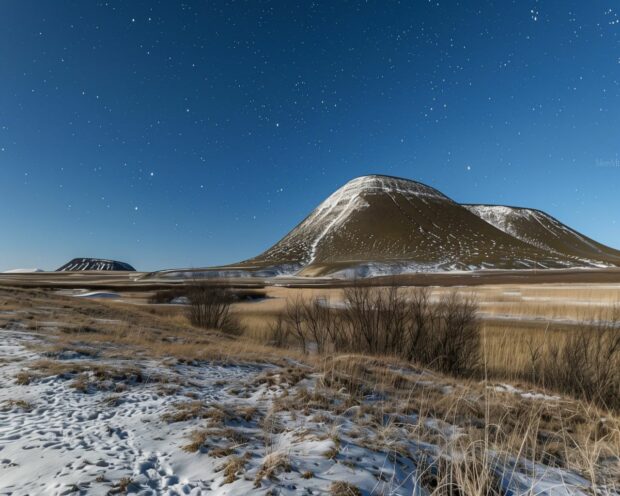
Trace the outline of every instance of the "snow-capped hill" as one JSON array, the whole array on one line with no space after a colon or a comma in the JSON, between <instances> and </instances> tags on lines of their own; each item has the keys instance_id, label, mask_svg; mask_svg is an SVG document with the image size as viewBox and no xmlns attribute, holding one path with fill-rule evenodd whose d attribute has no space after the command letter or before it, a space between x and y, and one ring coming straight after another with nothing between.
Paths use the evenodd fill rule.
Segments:
<instances>
[{"instance_id":1,"label":"snow-capped hill","mask_svg":"<svg viewBox=\"0 0 620 496\"><path fill-rule=\"evenodd\" d=\"M434 188L415 181L380 175L370 175L353 179L337 190L315 208L308 216L277 243L258 256L235 265L198 270L203 277L240 277L276 275L362 277L410 272L466 271L485 269L533 269L620 266L620 253L577 233L550 216L537 210L481 205L461 205ZM173 275L179 271L167 271Z\"/></svg>"},{"instance_id":2,"label":"snow-capped hill","mask_svg":"<svg viewBox=\"0 0 620 496\"><path fill-rule=\"evenodd\" d=\"M308 233L309 250L304 260L307 264L316 261L321 243L333 233L341 228L359 212L371 206L368 200L372 197L385 196L392 198L393 194L412 199L431 199L445 201L452 201L437 190L433 188L418 182L388 176L374 175L368 175L351 180L321 203L298 228Z\"/></svg>"},{"instance_id":3,"label":"snow-capped hill","mask_svg":"<svg viewBox=\"0 0 620 496\"><path fill-rule=\"evenodd\" d=\"M350 238L355 235L352 231L357 219L366 217L364 211L368 210L371 216L378 211L378 204L386 202L391 203L398 197L404 202L419 202L427 204L436 201L454 203L438 190L418 182L383 175L369 175L353 179L332 194L324 201L300 224L276 245L251 261L262 263L279 262L298 263L306 265L335 256L333 241L337 241L338 245L345 244L336 250L346 257L353 246ZM344 233L350 240L338 240ZM365 244L369 239L363 239ZM361 233L362 237L367 238Z\"/></svg>"},{"instance_id":4,"label":"snow-capped hill","mask_svg":"<svg viewBox=\"0 0 620 496\"><path fill-rule=\"evenodd\" d=\"M135 271L135 269L130 265L126 263L112 260L89 258L76 258L56 270L59 272L70 271Z\"/></svg>"},{"instance_id":5,"label":"snow-capped hill","mask_svg":"<svg viewBox=\"0 0 620 496\"><path fill-rule=\"evenodd\" d=\"M326 199L302 222L279 242L262 254L242 265L261 267L286 263L303 265L300 275L321 275L341 271L351 272L351 267L365 267L364 274L368 274L368 267L398 267L398 271L468 270L486 268L508 269L521 268L566 267L582 263L573 256L555 253L517 238L508 232L493 225L432 187L410 180L377 175L360 177L349 182Z\"/></svg>"},{"instance_id":6,"label":"snow-capped hill","mask_svg":"<svg viewBox=\"0 0 620 496\"><path fill-rule=\"evenodd\" d=\"M495 205L463 205L470 211L497 228L517 238L534 246L559 254L571 255L593 265L620 265L620 252L599 243L583 235L546 213L536 209Z\"/></svg>"}]
</instances>

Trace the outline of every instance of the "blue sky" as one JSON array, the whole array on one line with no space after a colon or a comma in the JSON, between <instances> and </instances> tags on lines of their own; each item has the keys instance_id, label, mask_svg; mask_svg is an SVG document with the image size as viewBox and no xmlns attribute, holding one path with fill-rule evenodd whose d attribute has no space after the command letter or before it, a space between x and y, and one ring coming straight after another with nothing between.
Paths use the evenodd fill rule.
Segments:
<instances>
[{"instance_id":1,"label":"blue sky","mask_svg":"<svg viewBox=\"0 0 620 496\"><path fill-rule=\"evenodd\" d=\"M353 177L370 173L397 175L428 183L459 202L496 203L540 208L600 242L620 248L620 6L615 2L549 1L273 2L121 2L5 0L1 6L0 37L0 270L22 267L55 268L75 256L116 258L144 270L235 262L256 255L283 236L331 192Z\"/></svg>"}]
</instances>

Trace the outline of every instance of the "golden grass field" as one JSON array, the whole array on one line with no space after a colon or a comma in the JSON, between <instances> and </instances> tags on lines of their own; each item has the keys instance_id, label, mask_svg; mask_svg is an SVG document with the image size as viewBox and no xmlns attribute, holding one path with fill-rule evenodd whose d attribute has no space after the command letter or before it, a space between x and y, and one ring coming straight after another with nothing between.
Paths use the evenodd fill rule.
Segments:
<instances>
[{"instance_id":1,"label":"golden grass field","mask_svg":"<svg viewBox=\"0 0 620 496\"><path fill-rule=\"evenodd\" d=\"M482 326L484 346L484 355L489 371L496 375L508 378L518 377L520 371L529 366L532 349L550 342L556 343L565 337L567 331L597 319L620 304L620 284L544 284L498 285L449 288L432 287L432 297L438 299L443 294L454 291L476 298L482 315ZM313 289L267 288L268 299L258 302L235 304L235 310L243 322L247 336L259 342L265 342L270 323L278 312L283 311L288 300L293 300L299 296L306 298L324 297L335 303L342 301L342 291L338 289Z\"/></svg>"},{"instance_id":2,"label":"golden grass field","mask_svg":"<svg viewBox=\"0 0 620 496\"><path fill-rule=\"evenodd\" d=\"M620 303L620 284L604 283L581 284L577 283L555 284L488 285L465 287L431 287L431 298L438 300L443 294L454 291L475 298L479 306L482 321L483 357L489 372L492 376L518 380L523 370L530 366L532 350L553 343L561 342L567 334L567 330L574 329L600 317ZM267 298L260 300L233 304L233 312L239 317L244 329L244 336L236 346L244 347L240 342L264 345L267 343L270 326L278 313L284 311L288 302L300 298L308 299L322 297L337 305L342 302L342 290L338 288L293 288L272 286L264 288ZM121 299L109 301L99 300L97 304L116 309L127 309L147 316L154 315L175 327L177 332L188 327L183 307L179 305L158 305L148 304L151 291L123 291ZM145 326L146 319L138 324L146 331L135 333L126 333L130 325L125 322L114 325L114 332L105 336L106 341L117 333L124 340L130 339L140 343L148 332ZM93 304L89 301L80 300L85 305ZM96 334L85 339L98 339ZM54 294L55 290L47 290L47 294Z\"/></svg>"}]
</instances>

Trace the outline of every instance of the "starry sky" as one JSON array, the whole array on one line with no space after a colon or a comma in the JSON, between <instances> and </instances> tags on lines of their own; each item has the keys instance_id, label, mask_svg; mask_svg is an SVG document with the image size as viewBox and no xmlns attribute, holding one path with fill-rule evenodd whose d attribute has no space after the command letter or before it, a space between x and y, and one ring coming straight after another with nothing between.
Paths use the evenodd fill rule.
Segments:
<instances>
[{"instance_id":1,"label":"starry sky","mask_svg":"<svg viewBox=\"0 0 620 496\"><path fill-rule=\"evenodd\" d=\"M540 208L599 241L620 248L620 5L615 1L550 0L444 1L172 1L3 0L0 11L0 270L24 267L54 269L77 255L118 259L143 270L228 264L256 255L283 236L329 194L353 177L371 173L395 175L428 183L459 202L496 203Z\"/></svg>"}]
</instances>

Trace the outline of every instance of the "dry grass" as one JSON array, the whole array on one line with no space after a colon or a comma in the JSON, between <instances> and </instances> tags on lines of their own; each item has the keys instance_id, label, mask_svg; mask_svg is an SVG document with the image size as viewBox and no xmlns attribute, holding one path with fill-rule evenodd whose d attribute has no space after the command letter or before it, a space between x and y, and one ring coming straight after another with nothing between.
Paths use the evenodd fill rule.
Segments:
<instances>
[{"instance_id":1,"label":"dry grass","mask_svg":"<svg viewBox=\"0 0 620 496\"><path fill-rule=\"evenodd\" d=\"M244 473L247 462L246 458L235 456L231 456L228 460L219 470L224 472L224 479L223 484L231 484L236 480Z\"/></svg>"},{"instance_id":2,"label":"dry grass","mask_svg":"<svg viewBox=\"0 0 620 496\"><path fill-rule=\"evenodd\" d=\"M196 328L190 324L183 308L173 307L128 304L119 302L93 301L55 295L49 291L0 289L0 304L17 314L0 314L0 327L10 326L17 320L28 329L41 333L43 338L49 338L44 346L33 345L34 350L52 358L67 352L93 355L103 359L133 360L137 357L177 359L186 362L214 361L225 363L255 362L284 363L290 358L300 358L301 354L293 350L283 351L245 339L234 339L217 331L212 331ZM57 326L43 326L46 322L63 323ZM19 380L28 381L31 376L27 373Z\"/></svg>"},{"instance_id":3,"label":"dry grass","mask_svg":"<svg viewBox=\"0 0 620 496\"><path fill-rule=\"evenodd\" d=\"M347 482L340 481L336 481L331 484L330 489L330 496L361 496L362 492L355 486Z\"/></svg>"},{"instance_id":4,"label":"dry grass","mask_svg":"<svg viewBox=\"0 0 620 496\"><path fill-rule=\"evenodd\" d=\"M404 454L400 415L414 415L419 421L407 427L409 439L439 445L444 451L461 453L464 461L462 466L446 465L435 484L438 488L448 480L453 480L457 472L462 479L458 487L470 487L464 494L494 494L486 491L494 479L488 471L492 461L488 459L489 448L501 455L505 454L586 474L597 484L620 481L620 418L586 403L574 400L546 401L522 398L519 394L496 391L485 382L465 381L438 376L431 377L393 359L376 359L370 362L366 357L350 356L326 360L323 369L334 390L342 392L344 388L359 405L358 423L374 434L365 438L364 445L372 450ZM386 400L362 404L368 385L374 385L374 391ZM448 426L459 426L458 435L445 434L453 431ZM436 494L452 494L444 488Z\"/></svg>"},{"instance_id":5,"label":"dry grass","mask_svg":"<svg viewBox=\"0 0 620 496\"><path fill-rule=\"evenodd\" d=\"M11 400L6 400L0 410L4 411L9 410L16 408L26 412L31 412L34 408L34 403L22 399L16 400L9 399Z\"/></svg>"},{"instance_id":6,"label":"dry grass","mask_svg":"<svg viewBox=\"0 0 620 496\"><path fill-rule=\"evenodd\" d=\"M260 487L264 479L274 480L278 480L278 475L283 472L290 472L292 469L288 455L283 453L275 452L266 455L260 468L255 478L254 485L257 489Z\"/></svg>"},{"instance_id":7,"label":"dry grass","mask_svg":"<svg viewBox=\"0 0 620 496\"><path fill-rule=\"evenodd\" d=\"M189 438L190 442L183 446L183 450L192 453L197 452L203 448L209 438L210 432L208 429L198 429L200 430L195 430L190 433Z\"/></svg>"},{"instance_id":8,"label":"dry grass","mask_svg":"<svg viewBox=\"0 0 620 496\"><path fill-rule=\"evenodd\" d=\"M189 401L187 402L179 403L174 405L174 410L166 413L162 416L162 420L171 423L181 422L196 419L205 419L209 414L209 409L202 401Z\"/></svg>"},{"instance_id":9,"label":"dry grass","mask_svg":"<svg viewBox=\"0 0 620 496\"><path fill-rule=\"evenodd\" d=\"M580 329L551 328L551 326L527 328L512 326L500 326L487 324L483 328L482 337L485 362L488 375L492 377L503 378L510 380L523 380L523 377L531 371L532 362L552 344L561 347L567 343L576 330L586 333L595 333L596 331L587 327Z\"/></svg>"},{"instance_id":10,"label":"dry grass","mask_svg":"<svg viewBox=\"0 0 620 496\"><path fill-rule=\"evenodd\" d=\"M236 339L190 326L181 309L83 301L57 296L41 291L1 291L0 307L16 314L0 315L0 327L9 320L22 322L48 340L42 350L54 358L67 351L99 353L97 360L71 361L47 359L16 375L17 382L24 385L49 375L65 375L77 389L102 388L109 383L139 383L140 371L128 364L138 356L155 358L171 364L199 364L203 361L273 363L282 367L261 374L248 390L261 386L285 391L273 404L273 410L265 415L252 407L232 410L196 401L182 402L164 416L169 423L205 418L207 426L192 433L185 448L189 451L205 450L213 457L231 457L222 467L226 481L233 481L243 473L246 464L237 451L245 442L240 433L225 426L231 419L262 424L267 439L281 428L277 414L298 412L314 415L328 426L331 415L346 415L355 420L363 446L394 456L408 457L402 441L429 442L447 452L460 452L458 461L425 464L423 457L415 460L421 471L419 478L437 494L494 494L496 482L489 453L491 449L502 459L513 457L532 460L578 472L600 487L611 484L620 487L620 419L615 412L590 402L564 396L560 400L525 398L519 393L495 389L499 382L509 382L526 393L557 394L555 390L531 383L532 353L552 343L560 345L569 341L570 333L555 326L525 324L517 320L505 324L487 323L482 328L483 375L465 380L432 373L397 358L354 354L306 355L294 349L278 349L264 344L270 321L287 302L276 298L261 303L235 304L233 310L248 328L259 329L253 333ZM484 311L509 309L513 314L575 316L571 298L612 303L617 299L617 290L487 287L475 289ZM254 482L258 485L291 468L287 455L277 452L266 456ZM568 304L554 303L550 310L522 296L548 298L550 294L567 295ZM47 321L62 321L69 333L43 324ZM299 382L310 377L317 378L316 386L301 388ZM120 360L121 366L110 369L107 359ZM303 290L306 295L318 295L318 290ZM275 294L287 294L280 287Z\"/></svg>"},{"instance_id":11,"label":"dry grass","mask_svg":"<svg viewBox=\"0 0 620 496\"><path fill-rule=\"evenodd\" d=\"M193 430L188 437L190 442L182 448L188 452L195 452L203 450L207 450L210 455L216 457L228 456L234 453L234 450L248 443L249 438L238 429L228 427L226 428L217 428L210 427Z\"/></svg>"},{"instance_id":12,"label":"dry grass","mask_svg":"<svg viewBox=\"0 0 620 496\"><path fill-rule=\"evenodd\" d=\"M114 391L118 392L122 391L127 387L148 381L152 383L161 380L158 376L151 375L147 378L143 376L140 368L132 365L121 365L108 363L88 361L63 361L44 359L32 363L28 369L20 371L16 376L16 383L22 385L27 385L42 378L53 376L60 376L68 380L72 380L71 386L78 391L85 393L91 389L95 390Z\"/></svg>"}]
</instances>

